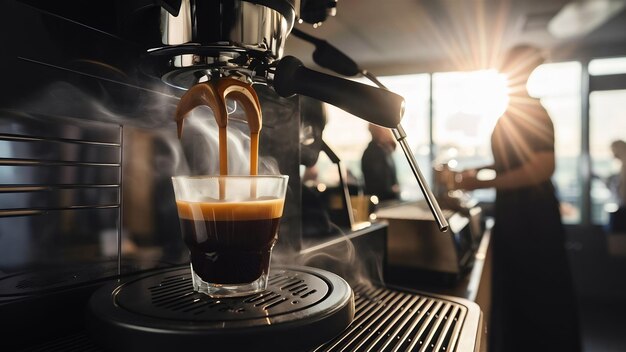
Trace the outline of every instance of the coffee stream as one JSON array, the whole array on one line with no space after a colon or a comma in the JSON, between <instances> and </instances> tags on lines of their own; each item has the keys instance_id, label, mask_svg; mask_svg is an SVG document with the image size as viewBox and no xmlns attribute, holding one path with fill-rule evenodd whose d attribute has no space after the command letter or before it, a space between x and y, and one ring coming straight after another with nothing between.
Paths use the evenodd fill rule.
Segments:
<instances>
[{"instance_id":1,"label":"coffee stream","mask_svg":"<svg viewBox=\"0 0 626 352\"><path fill-rule=\"evenodd\" d=\"M191 261L194 271L206 282L229 284L251 282L260 277L269 265L271 249L277 240L277 231L283 207L283 199L257 199L255 179L251 185L249 201L231 202L224 202L226 186L225 180L219 180L219 199L205 202L194 202L176 201L181 223L183 238L191 253ZM228 175L227 152L227 121L226 98L232 98L243 106L250 131L250 175L258 175L258 154L259 134L262 124L260 104L256 93L250 85L232 78L223 78L218 80L198 84L189 89L182 97L177 108L175 118L177 123L178 137L182 139L182 131L185 117L195 108L202 105L209 107L213 111L219 130L219 150L220 176Z\"/></svg>"},{"instance_id":2,"label":"coffee stream","mask_svg":"<svg viewBox=\"0 0 626 352\"><path fill-rule=\"evenodd\" d=\"M243 106L250 132L250 175L258 175L258 153L259 135L262 125L262 118L260 104L258 97L252 86L236 79L230 78L223 78L218 80L201 83L190 88L181 98L176 110L175 117L177 123L178 137L182 139L184 120L190 111L199 106L203 105L208 107L213 111L219 130L219 143L220 175L228 175L227 154L227 123L228 119L226 105L226 98L232 98Z\"/></svg>"}]
</instances>

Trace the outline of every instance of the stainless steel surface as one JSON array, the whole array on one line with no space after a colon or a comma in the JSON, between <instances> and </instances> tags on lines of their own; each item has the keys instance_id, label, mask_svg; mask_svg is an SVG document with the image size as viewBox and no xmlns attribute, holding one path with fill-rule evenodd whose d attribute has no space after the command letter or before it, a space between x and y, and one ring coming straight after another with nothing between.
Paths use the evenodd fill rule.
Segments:
<instances>
[{"instance_id":1,"label":"stainless steel surface","mask_svg":"<svg viewBox=\"0 0 626 352\"><path fill-rule=\"evenodd\" d=\"M480 311L474 303L465 300L433 296L374 286L360 285L355 287L356 316L352 324L339 336L325 344L313 350L317 352L344 351L471 351L479 351L481 342L477 332L482 323Z\"/></svg>"},{"instance_id":2,"label":"stainless steel surface","mask_svg":"<svg viewBox=\"0 0 626 352\"><path fill-rule=\"evenodd\" d=\"M414 202L381 209L376 212L377 218L389 222L389 228L387 238L387 275L389 280L397 280L399 275L413 270L417 273L440 273L458 279L469 269L472 263L473 255L480 239L474 240L471 227L472 219L460 213L447 209L443 212L443 216L449 221L450 227L449 233L443 234L439 232L432 216L425 202ZM407 282L416 278L406 278Z\"/></svg>"},{"instance_id":3,"label":"stainless steel surface","mask_svg":"<svg viewBox=\"0 0 626 352\"><path fill-rule=\"evenodd\" d=\"M183 0L178 15L174 16L163 8L161 12L161 25L162 43L167 47L149 49L150 55L168 55L162 52L170 53L168 63L169 69L163 75L163 81L175 87L185 89L196 83L202 76L227 75L238 73L249 77L258 76L264 81L266 73L256 71L253 66L260 62L267 64L282 57L286 39L294 24L295 12L285 0L283 7L291 9L287 15L267 6L239 0L199 8L196 0Z\"/></svg>"},{"instance_id":4,"label":"stainless steel surface","mask_svg":"<svg viewBox=\"0 0 626 352\"><path fill-rule=\"evenodd\" d=\"M195 43L203 45L211 45L220 44L227 45L231 43L236 46L270 55L274 59L281 58L286 38L293 25L293 13L291 22L276 10L269 7L244 1L234 1L231 9L225 9L228 5L224 4L224 11L229 10L233 12L226 14L216 31L210 34L213 42L204 42L208 33L201 33L209 25L200 21L207 18L204 14L199 13L194 9L196 0L182 0L179 16L174 16L165 10L161 10L162 43L166 45L177 45L191 43ZM193 55L178 58L175 66L182 67L194 65Z\"/></svg>"},{"instance_id":5,"label":"stainless steel surface","mask_svg":"<svg viewBox=\"0 0 626 352\"><path fill-rule=\"evenodd\" d=\"M483 339L482 330L484 329L482 315L477 305L466 300L445 296L424 294L400 289L377 286L359 285L354 287L356 311L354 321L340 334L321 346L313 347L307 350L318 352L325 351L420 351L475 352L486 350L486 343ZM73 349L84 351L104 351L104 347L93 340L87 335L80 333L75 333L66 337L58 338L35 346L28 351L69 350Z\"/></svg>"},{"instance_id":6,"label":"stainless steel surface","mask_svg":"<svg viewBox=\"0 0 626 352\"><path fill-rule=\"evenodd\" d=\"M121 155L122 145L120 124L88 122L75 119L28 114L10 110L2 110L0 117L0 280L27 269L40 266L44 269L54 269L56 265L73 265L77 267L94 263L102 263L115 257L121 234L121 198L122 168ZM81 276L79 280L99 278L91 274ZM8 293L8 288L0 284L0 295ZM48 282L49 276L43 275L39 281ZM67 284L77 281L71 279Z\"/></svg>"}]
</instances>

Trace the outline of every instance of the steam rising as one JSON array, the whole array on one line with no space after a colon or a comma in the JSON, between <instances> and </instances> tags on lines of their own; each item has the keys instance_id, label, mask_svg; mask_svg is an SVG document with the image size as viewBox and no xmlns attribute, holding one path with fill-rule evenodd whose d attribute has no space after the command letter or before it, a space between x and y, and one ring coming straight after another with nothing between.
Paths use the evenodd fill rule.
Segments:
<instances>
[{"instance_id":1,"label":"steam rising","mask_svg":"<svg viewBox=\"0 0 626 352\"><path fill-rule=\"evenodd\" d=\"M297 254L286 251L273 251L272 256L272 265L295 265L317 267L336 273L344 279L352 286L361 285L370 286L374 284L384 284L383 273L383 248L370 248L355 245L353 235L345 234L341 228L335 227L339 235L329 238L316 240L316 243L305 243L304 249Z\"/></svg>"},{"instance_id":2,"label":"steam rising","mask_svg":"<svg viewBox=\"0 0 626 352\"><path fill-rule=\"evenodd\" d=\"M218 127L211 109L203 105L194 109L186 119L181 142L186 156L194 174L219 175L219 136ZM233 175L245 175L250 174L249 166L250 156L250 138L247 125L239 119L229 119L228 130L228 174ZM259 174L279 174L277 163L270 157L260 157L259 168Z\"/></svg>"},{"instance_id":3,"label":"steam rising","mask_svg":"<svg viewBox=\"0 0 626 352\"><path fill-rule=\"evenodd\" d=\"M174 113L179 97L163 94L150 94L133 96L132 101L120 101L121 97L112 96L103 91L101 96L96 97L67 82L54 82L49 85L36 97L31 100L26 110L50 115L67 116L90 116L93 120L119 124L128 129L137 129L147 131L156 139L167 146L168 152L163 155L154 155L154 170L144 170L152 175L171 176L191 173L196 174L219 175L218 128L210 108L201 106L193 110L185 121L184 136L180 142L176 136L176 126L173 120ZM233 101L228 101L229 122L228 131L228 152L229 174L238 175L249 175L250 141L248 128L242 111ZM259 156L259 174L280 174L278 165L274 158ZM127 106L116 111L112 109L121 105ZM148 156L130 156L134 158ZM132 99L125 96L125 100Z\"/></svg>"},{"instance_id":4,"label":"steam rising","mask_svg":"<svg viewBox=\"0 0 626 352\"><path fill-rule=\"evenodd\" d=\"M153 91L148 94L138 94L134 96L112 96L105 90L87 92L67 82L55 82L45 87L22 108L25 112L41 113L50 116L86 117L98 121L118 124L124 127L124 161L125 165L124 192L132 193L139 188L155 187L154 191L162 193L169 183L169 176L184 175L219 175L219 151L218 128L210 108L201 106L193 110L186 119L182 141L176 137L176 125L173 119L178 97ZM378 282L382 283L382 249L373 250L356 247L349 235L342 233L336 237L316 239L318 245L310 244L301 252L294 243L282 247L277 245L272 255L272 265L292 265L313 266L335 272L351 284ZM229 175L249 175L250 142L249 131L242 110L230 105L228 130L228 157ZM124 213L133 213L124 219L132 218L133 214L144 216L151 211L146 211L156 201L159 213L154 216L175 216L174 200L166 197L161 199L130 199L136 194L128 194L125 198ZM280 174L278 163L274 158L259 155L259 174ZM165 249L164 255L176 251L172 242L176 241L182 256L176 259L176 254L169 254L172 261L188 260L186 249L179 238L168 238L170 248ZM150 150L151 154L143 154L144 150L133 150L134 144L140 138L156 145ZM289 242L286 233L279 236L279 242ZM298 146L283 146L292 150ZM156 228L141 231L160 231ZM261 136L269 131L261 129ZM129 234L133 233L133 228L127 229ZM286 227L281 232L291 230ZM133 172L128 174L130 168Z\"/></svg>"}]
</instances>

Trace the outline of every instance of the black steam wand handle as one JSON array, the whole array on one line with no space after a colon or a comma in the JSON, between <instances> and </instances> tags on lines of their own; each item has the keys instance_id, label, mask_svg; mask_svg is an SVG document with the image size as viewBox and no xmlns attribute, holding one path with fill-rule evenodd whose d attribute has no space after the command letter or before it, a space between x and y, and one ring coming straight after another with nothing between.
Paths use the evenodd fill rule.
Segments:
<instances>
[{"instance_id":1,"label":"black steam wand handle","mask_svg":"<svg viewBox=\"0 0 626 352\"><path fill-rule=\"evenodd\" d=\"M308 69L296 58L289 55L280 60L275 69L273 83L275 91L283 97L289 97L295 94L305 95L333 105L374 124L389 128L395 128L400 122L404 112L405 101L403 97L390 91Z\"/></svg>"}]
</instances>

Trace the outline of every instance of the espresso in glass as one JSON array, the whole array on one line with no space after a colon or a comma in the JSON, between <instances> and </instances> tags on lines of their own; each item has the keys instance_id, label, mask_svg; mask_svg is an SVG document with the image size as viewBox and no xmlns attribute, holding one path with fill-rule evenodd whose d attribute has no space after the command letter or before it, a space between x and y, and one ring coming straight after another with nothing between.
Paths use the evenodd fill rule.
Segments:
<instances>
[{"instance_id":1,"label":"espresso in glass","mask_svg":"<svg viewBox=\"0 0 626 352\"><path fill-rule=\"evenodd\" d=\"M260 200L249 200L238 202L226 202L222 203L218 201L193 203L181 201L177 203L183 238L190 251L192 265L200 278L206 281L227 284L234 284L254 281L260 277L269 265L270 252L277 239L277 232L282 210L282 199L272 198ZM239 213L236 219L230 218L235 212Z\"/></svg>"},{"instance_id":2,"label":"espresso in glass","mask_svg":"<svg viewBox=\"0 0 626 352\"><path fill-rule=\"evenodd\" d=\"M283 210L284 199L288 176L209 176L205 177L173 177L177 205L183 239L189 250L195 290L217 297L245 295L264 290L267 284L272 249L278 238L279 225Z\"/></svg>"}]
</instances>

